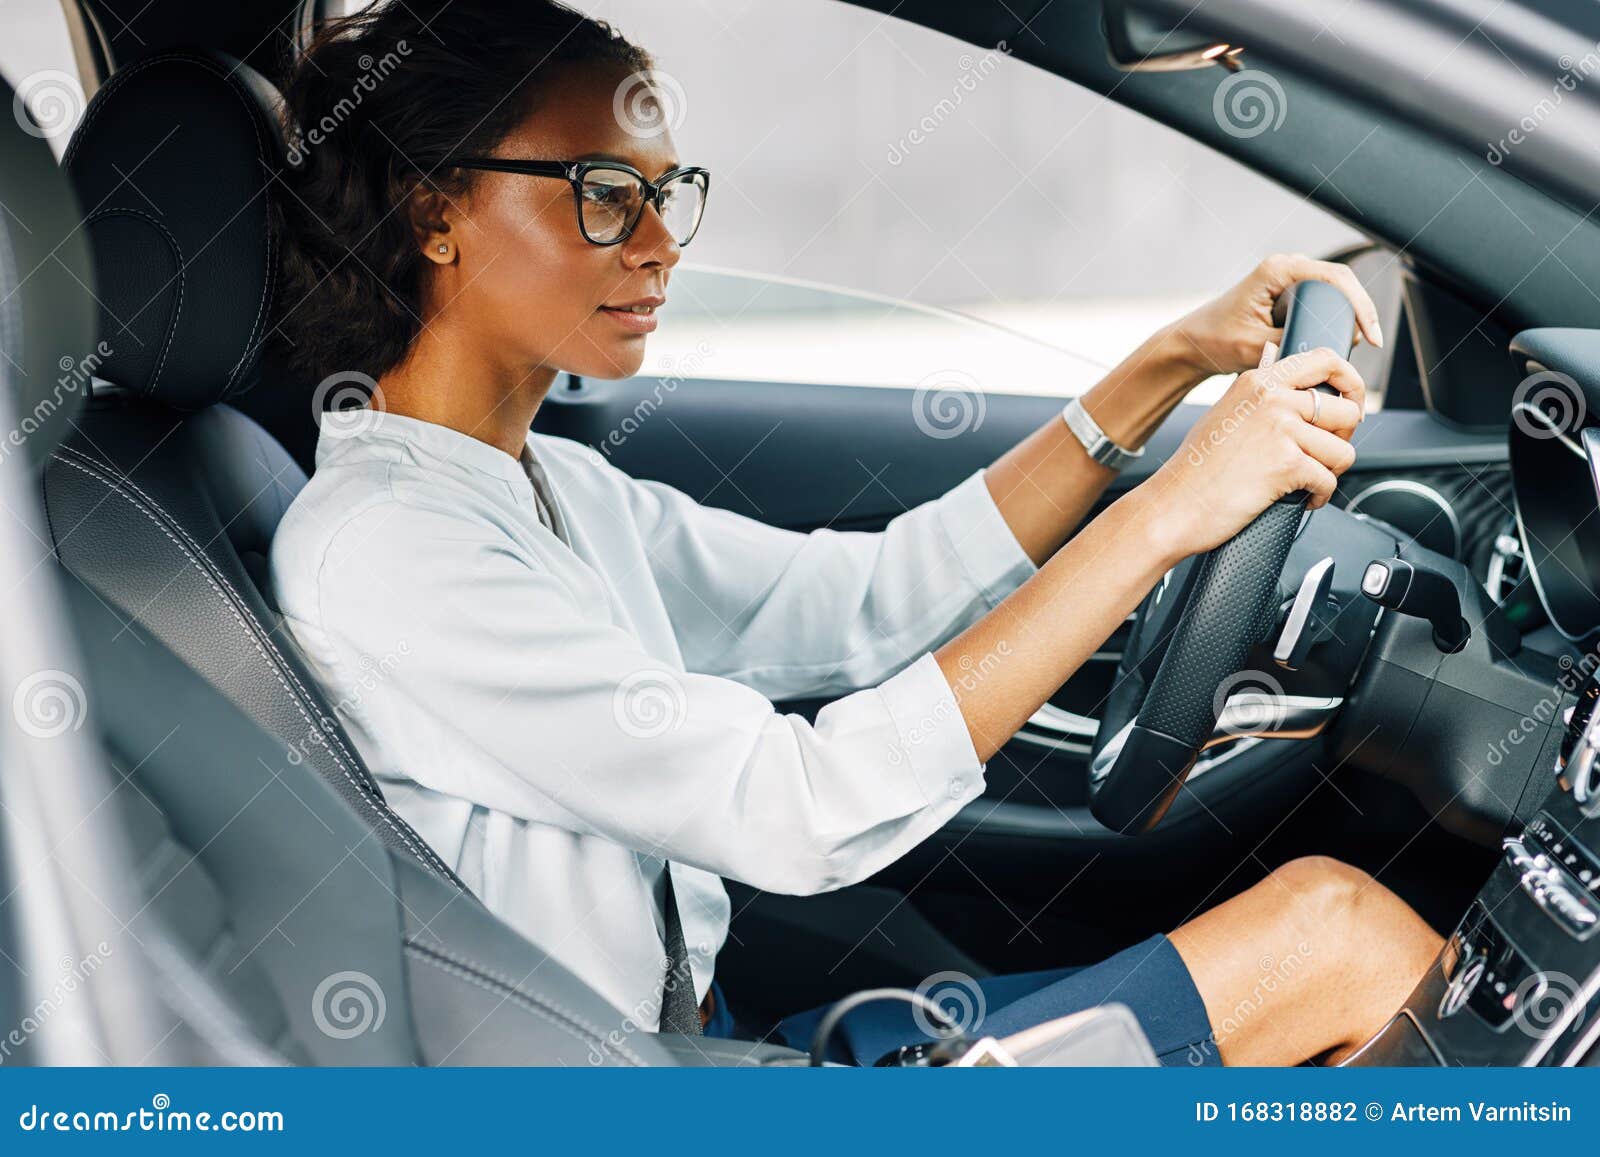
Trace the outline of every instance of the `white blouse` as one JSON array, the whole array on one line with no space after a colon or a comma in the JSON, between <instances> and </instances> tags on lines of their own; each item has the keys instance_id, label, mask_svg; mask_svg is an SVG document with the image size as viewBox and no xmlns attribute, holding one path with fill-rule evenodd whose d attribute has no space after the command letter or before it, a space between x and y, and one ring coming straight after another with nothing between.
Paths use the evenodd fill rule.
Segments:
<instances>
[{"instance_id":1,"label":"white blouse","mask_svg":"<svg viewBox=\"0 0 1600 1157\"><path fill-rule=\"evenodd\" d=\"M910 850L982 790L983 769L932 649L993 606L1035 570L992 503L980 471L944 496L896 517L883 532L790 532L700 504L669 486L631 479L586 446L532 434L522 461L448 428L391 414L348 410L323 417L315 474L286 516L271 548L271 584L291 630L389 800L492 910L648 1030L657 1025L665 963L660 902L663 861L669 860L699 997L707 990L730 917L721 875L773 892L811 894L858 882ZM812 722L774 710L773 700L838 696ZM553 528L541 521L529 472L542 470L554 508Z\"/></svg>"}]
</instances>

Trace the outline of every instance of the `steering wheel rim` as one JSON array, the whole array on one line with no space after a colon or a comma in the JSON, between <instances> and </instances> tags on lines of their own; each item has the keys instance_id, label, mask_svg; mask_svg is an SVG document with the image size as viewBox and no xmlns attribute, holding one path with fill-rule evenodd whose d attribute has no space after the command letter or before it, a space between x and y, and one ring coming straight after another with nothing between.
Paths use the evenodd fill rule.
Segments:
<instances>
[{"instance_id":1,"label":"steering wheel rim","mask_svg":"<svg viewBox=\"0 0 1600 1157\"><path fill-rule=\"evenodd\" d=\"M1090 811L1103 825L1123 833L1146 832L1156 825L1172 804L1211 733L1251 650L1266 639L1277 622L1279 577L1304 518L1307 495L1301 491L1276 501L1230 540L1192 561L1192 577L1165 614L1178 616L1174 630L1157 642L1159 658L1137 712L1124 722L1128 699L1138 694L1137 685L1118 702L1110 701L1093 749L1090 776ZM1348 356L1355 327L1353 307L1339 290L1322 282L1302 282L1290 287L1282 353L1286 355L1324 346ZM1159 587L1141 606L1135 632L1164 595ZM1155 655L1141 656L1140 667Z\"/></svg>"}]
</instances>

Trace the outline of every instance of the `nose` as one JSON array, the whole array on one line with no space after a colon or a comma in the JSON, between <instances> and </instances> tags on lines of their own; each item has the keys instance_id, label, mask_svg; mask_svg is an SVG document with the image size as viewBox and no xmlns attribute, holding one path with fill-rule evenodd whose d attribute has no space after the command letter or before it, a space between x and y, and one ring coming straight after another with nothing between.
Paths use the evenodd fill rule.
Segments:
<instances>
[{"instance_id":1,"label":"nose","mask_svg":"<svg viewBox=\"0 0 1600 1157\"><path fill-rule=\"evenodd\" d=\"M632 233L621 246L623 262L630 268L639 268L648 264L657 264L670 271L680 260L682 250L660 216L656 205L653 200L645 206Z\"/></svg>"}]
</instances>

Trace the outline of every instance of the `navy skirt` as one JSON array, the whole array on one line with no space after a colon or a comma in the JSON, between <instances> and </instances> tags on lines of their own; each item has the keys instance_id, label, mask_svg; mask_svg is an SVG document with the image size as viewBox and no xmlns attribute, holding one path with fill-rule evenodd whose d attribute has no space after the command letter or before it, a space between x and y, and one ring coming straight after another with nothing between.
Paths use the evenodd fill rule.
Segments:
<instances>
[{"instance_id":1,"label":"navy skirt","mask_svg":"<svg viewBox=\"0 0 1600 1157\"><path fill-rule=\"evenodd\" d=\"M1156 935L1093 965L990 977L964 983L965 993L952 992L952 1009L970 1037L1003 1037L1038 1024L1108 1003L1126 1004L1138 1019L1163 1066L1207 1066L1220 1064L1205 1006L1181 957L1165 935ZM921 1029L910 1005L888 1001L865 1005L851 1012L834 1032L827 1059L846 1064L869 1065L893 1050L934 1039ZM829 1006L824 1006L784 1018L775 1035L780 1042L802 1051L809 1050L814 1030ZM719 991L717 1014L707 1026L707 1035L726 1035L733 1026ZM941 991L936 987L928 993L937 1001Z\"/></svg>"}]
</instances>

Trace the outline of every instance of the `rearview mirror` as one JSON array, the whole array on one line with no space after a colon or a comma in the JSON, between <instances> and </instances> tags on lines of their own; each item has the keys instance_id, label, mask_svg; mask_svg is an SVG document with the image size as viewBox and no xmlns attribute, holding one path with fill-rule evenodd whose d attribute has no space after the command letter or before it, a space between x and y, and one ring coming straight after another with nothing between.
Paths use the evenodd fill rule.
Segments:
<instances>
[{"instance_id":1,"label":"rearview mirror","mask_svg":"<svg viewBox=\"0 0 1600 1157\"><path fill-rule=\"evenodd\" d=\"M1169 22L1134 9L1135 0L1104 0L1104 26L1113 65L1124 71L1170 71L1200 68L1218 64L1231 68L1239 67L1234 59L1244 48L1215 40L1194 30L1171 26Z\"/></svg>"}]
</instances>

